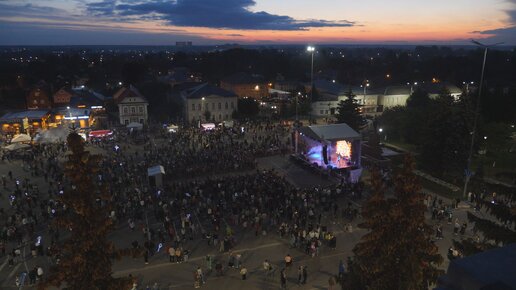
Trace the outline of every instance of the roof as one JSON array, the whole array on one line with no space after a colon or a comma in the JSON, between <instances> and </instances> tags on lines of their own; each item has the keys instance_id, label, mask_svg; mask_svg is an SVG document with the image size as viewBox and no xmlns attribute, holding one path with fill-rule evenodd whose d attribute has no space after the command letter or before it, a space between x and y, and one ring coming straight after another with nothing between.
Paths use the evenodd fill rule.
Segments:
<instances>
[{"instance_id":1,"label":"roof","mask_svg":"<svg viewBox=\"0 0 516 290\"><path fill-rule=\"evenodd\" d=\"M56 108L55 111L56 113L64 116L65 117L70 117L85 116L89 116L91 110L88 108L72 108L68 109L65 107L59 107L61 108Z\"/></svg>"},{"instance_id":2,"label":"roof","mask_svg":"<svg viewBox=\"0 0 516 290\"><path fill-rule=\"evenodd\" d=\"M330 141L335 141L347 139L359 139L361 138L360 134L344 123L339 124L319 125L303 127L299 129L300 133L309 137L313 139L323 141L323 140Z\"/></svg>"},{"instance_id":3,"label":"roof","mask_svg":"<svg viewBox=\"0 0 516 290\"><path fill-rule=\"evenodd\" d=\"M182 92L186 98L191 99L199 99L205 97L238 97L235 93L218 87L207 83L204 83L197 86L187 89Z\"/></svg>"},{"instance_id":4,"label":"roof","mask_svg":"<svg viewBox=\"0 0 516 290\"><path fill-rule=\"evenodd\" d=\"M264 80L263 76L254 74L250 74L242 72L240 72L227 77L222 80L223 82L235 84L247 84L251 83L253 84L257 83L264 82Z\"/></svg>"},{"instance_id":5,"label":"roof","mask_svg":"<svg viewBox=\"0 0 516 290\"><path fill-rule=\"evenodd\" d=\"M511 244L503 247L490 250L463 258L452 260L448 268L446 276L440 278L440 282L444 282L444 285L439 285L445 289L516 289L516 277L514 269L514 265L516 265L516 244Z\"/></svg>"},{"instance_id":6,"label":"roof","mask_svg":"<svg viewBox=\"0 0 516 290\"><path fill-rule=\"evenodd\" d=\"M73 106L79 105L94 106L99 106L103 105L105 98L104 96L100 94L90 90L84 89L73 89L72 92L73 94L70 100L70 105Z\"/></svg>"},{"instance_id":7,"label":"roof","mask_svg":"<svg viewBox=\"0 0 516 290\"><path fill-rule=\"evenodd\" d=\"M426 91L430 94L440 94L443 90L447 90L450 94L461 94L462 90L456 86L452 84L448 83L427 83L429 84L424 84L422 85L422 89Z\"/></svg>"},{"instance_id":8,"label":"roof","mask_svg":"<svg viewBox=\"0 0 516 290\"><path fill-rule=\"evenodd\" d=\"M412 90L411 86L406 85L404 86L389 86L385 88L384 96L385 95L410 95L412 91Z\"/></svg>"},{"instance_id":9,"label":"roof","mask_svg":"<svg viewBox=\"0 0 516 290\"><path fill-rule=\"evenodd\" d=\"M130 85L129 87L124 87L119 90L114 94L113 98L116 102L120 102L129 97L137 97L141 98L146 101L148 101L146 99L134 86Z\"/></svg>"},{"instance_id":10,"label":"roof","mask_svg":"<svg viewBox=\"0 0 516 290\"><path fill-rule=\"evenodd\" d=\"M3 115L0 119L1 122L10 121L22 119L26 118L31 119L40 119L46 116L49 112L48 110L26 110L28 111L13 112L9 112Z\"/></svg>"}]
</instances>

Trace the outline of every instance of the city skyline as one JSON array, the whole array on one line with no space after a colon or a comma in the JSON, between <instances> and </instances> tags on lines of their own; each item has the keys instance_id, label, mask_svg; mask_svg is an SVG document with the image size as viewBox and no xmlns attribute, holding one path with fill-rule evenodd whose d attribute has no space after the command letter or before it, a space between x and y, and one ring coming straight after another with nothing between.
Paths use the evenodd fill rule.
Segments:
<instances>
[{"instance_id":1,"label":"city skyline","mask_svg":"<svg viewBox=\"0 0 516 290\"><path fill-rule=\"evenodd\" d=\"M430 2L402 0L390 3L378 0L363 2L333 1L329 0L313 1L286 0L281 2L270 0L226 0L222 1L200 0L40 0L0 0L0 45L170 45L178 41L191 41L195 44L204 45L227 43L256 44L300 44L305 43L336 44L466 44L473 38L489 42L504 42L508 45L516 45L516 0L476 0L474 6L467 0L450 1L438 0Z\"/></svg>"}]
</instances>

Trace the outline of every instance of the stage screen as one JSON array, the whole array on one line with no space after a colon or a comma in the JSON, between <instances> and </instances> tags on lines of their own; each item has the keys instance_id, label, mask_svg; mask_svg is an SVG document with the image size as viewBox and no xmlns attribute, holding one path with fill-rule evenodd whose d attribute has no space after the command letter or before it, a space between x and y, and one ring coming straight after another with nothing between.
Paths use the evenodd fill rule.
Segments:
<instances>
[{"instance_id":1,"label":"stage screen","mask_svg":"<svg viewBox=\"0 0 516 290\"><path fill-rule=\"evenodd\" d=\"M355 165L356 163L354 159L353 150L353 143L346 140L342 140L329 143L322 143L315 141L310 140L306 145L307 152L306 152L305 156L311 164L315 163L322 167L343 168L347 168Z\"/></svg>"}]
</instances>

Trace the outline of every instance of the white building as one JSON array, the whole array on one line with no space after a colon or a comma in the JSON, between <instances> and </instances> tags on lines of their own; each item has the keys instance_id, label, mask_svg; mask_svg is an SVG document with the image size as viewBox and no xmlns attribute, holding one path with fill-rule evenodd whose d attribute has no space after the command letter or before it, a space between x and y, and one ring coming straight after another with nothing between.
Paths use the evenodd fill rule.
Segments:
<instances>
[{"instance_id":1,"label":"white building","mask_svg":"<svg viewBox=\"0 0 516 290\"><path fill-rule=\"evenodd\" d=\"M119 109L119 116L120 124L127 125L131 123L136 123L147 124L148 120L148 101L136 88L132 86L122 88L113 96L114 100L117 104Z\"/></svg>"},{"instance_id":2,"label":"white building","mask_svg":"<svg viewBox=\"0 0 516 290\"><path fill-rule=\"evenodd\" d=\"M338 103L342 100L347 99L346 95L349 90L354 94L358 104L362 106L361 108L363 115L376 115L381 114L384 110L398 106L406 106L407 101L410 96L418 87L415 85L393 86L377 89L366 87L365 91L363 87L350 87L327 81L318 81L313 83L320 95L318 100L312 104L312 115L318 117L327 118L337 113ZM436 98L443 90L447 90L452 97L457 100L463 91L454 85L438 83L436 84L423 84L419 86L428 93L430 98Z\"/></svg>"},{"instance_id":3,"label":"white building","mask_svg":"<svg viewBox=\"0 0 516 290\"><path fill-rule=\"evenodd\" d=\"M232 120L232 115L237 109L237 102L238 96L234 93L207 83L204 83L185 90L180 93L185 105L184 110L185 119L192 123L200 121L203 122L219 122Z\"/></svg>"}]
</instances>

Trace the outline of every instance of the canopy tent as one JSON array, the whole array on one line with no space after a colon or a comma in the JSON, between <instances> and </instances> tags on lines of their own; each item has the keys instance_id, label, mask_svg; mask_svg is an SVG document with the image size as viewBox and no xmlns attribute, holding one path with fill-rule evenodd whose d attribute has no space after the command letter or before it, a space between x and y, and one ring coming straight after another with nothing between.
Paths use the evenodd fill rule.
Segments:
<instances>
[{"instance_id":1,"label":"canopy tent","mask_svg":"<svg viewBox=\"0 0 516 290\"><path fill-rule=\"evenodd\" d=\"M93 131L89 132L89 136L92 137L96 138L100 138L112 135L114 133L110 130L95 130L97 131Z\"/></svg>"},{"instance_id":2,"label":"canopy tent","mask_svg":"<svg viewBox=\"0 0 516 290\"><path fill-rule=\"evenodd\" d=\"M26 142L30 142L32 140L30 136L26 134L20 134L16 136L11 140L11 143L17 143Z\"/></svg>"},{"instance_id":3,"label":"canopy tent","mask_svg":"<svg viewBox=\"0 0 516 290\"><path fill-rule=\"evenodd\" d=\"M17 143L13 143L15 144L11 144L3 148L9 151L14 151L22 149L26 149L30 147L31 146L27 144Z\"/></svg>"},{"instance_id":4,"label":"canopy tent","mask_svg":"<svg viewBox=\"0 0 516 290\"><path fill-rule=\"evenodd\" d=\"M174 133L178 131L179 129L179 127L178 126L174 124L171 124L167 126L167 129L169 133Z\"/></svg>"},{"instance_id":5,"label":"canopy tent","mask_svg":"<svg viewBox=\"0 0 516 290\"><path fill-rule=\"evenodd\" d=\"M135 122L133 122L129 123L126 127L129 129L135 129L139 130L143 128L143 124Z\"/></svg>"},{"instance_id":6,"label":"canopy tent","mask_svg":"<svg viewBox=\"0 0 516 290\"><path fill-rule=\"evenodd\" d=\"M204 130L212 130L216 128L215 124L213 123L203 123L202 125L201 123L201 128Z\"/></svg>"}]
</instances>

